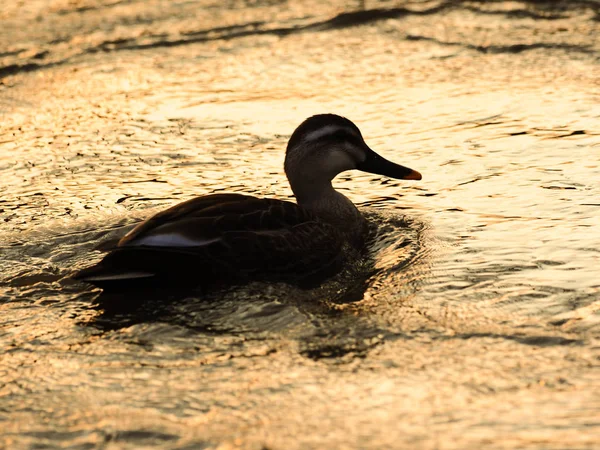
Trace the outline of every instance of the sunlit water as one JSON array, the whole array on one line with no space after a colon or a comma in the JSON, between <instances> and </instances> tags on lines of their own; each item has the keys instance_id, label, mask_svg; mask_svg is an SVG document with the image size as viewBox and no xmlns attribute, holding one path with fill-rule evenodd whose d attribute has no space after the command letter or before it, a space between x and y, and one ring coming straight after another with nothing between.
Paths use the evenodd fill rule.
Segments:
<instances>
[{"instance_id":1,"label":"sunlit water","mask_svg":"<svg viewBox=\"0 0 600 450\"><path fill-rule=\"evenodd\" d=\"M9 448L528 448L594 448L600 440L600 280L600 171L599 6L597 2L356 2L356 6L321 2L193 2L53 1L2 6L0 38L0 231L0 445ZM281 165L288 136L304 118L324 111L345 115L357 123L370 146L384 156L422 172L421 182L398 181L361 173L344 173L335 185L360 206L380 230L370 246L372 259L311 290L261 283L201 295L193 292L150 299L131 311L108 311L94 305L101 292L69 280L69 274L102 258L95 247L121 234L150 214L192 196L225 190L291 199Z\"/></svg>"}]
</instances>

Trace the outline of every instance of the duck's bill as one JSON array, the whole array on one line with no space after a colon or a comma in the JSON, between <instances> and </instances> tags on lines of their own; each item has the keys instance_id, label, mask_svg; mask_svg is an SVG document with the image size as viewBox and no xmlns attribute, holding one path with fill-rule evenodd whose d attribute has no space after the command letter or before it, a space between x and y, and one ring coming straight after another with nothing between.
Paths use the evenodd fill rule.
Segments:
<instances>
[{"instance_id":1,"label":"duck's bill","mask_svg":"<svg viewBox=\"0 0 600 450\"><path fill-rule=\"evenodd\" d=\"M384 158L372 151L367 153L367 158L361 163L357 164L357 169L365 172L382 175L392 178L410 180L422 180L422 175L417 171L409 168L392 162Z\"/></svg>"}]
</instances>

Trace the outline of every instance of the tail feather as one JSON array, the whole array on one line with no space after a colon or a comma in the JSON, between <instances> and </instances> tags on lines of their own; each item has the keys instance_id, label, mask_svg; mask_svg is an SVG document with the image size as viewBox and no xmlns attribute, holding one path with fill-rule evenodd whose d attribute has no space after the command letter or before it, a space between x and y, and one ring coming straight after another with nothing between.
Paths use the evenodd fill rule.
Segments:
<instances>
[{"instance_id":1,"label":"tail feather","mask_svg":"<svg viewBox=\"0 0 600 450\"><path fill-rule=\"evenodd\" d=\"M185 275L191 275L195 266L195 256L185 252L143 247L135 248L124 247L115 249L104 257L100 262L95 265L81 270L73 275L73 279L89 283L104 289L137 289L145 286L152 287L174 281L181 282Z\"/></svg>"},{"instance_id":2,"label":"tail feather","mask_svg":"<svg viewBox=\"0 0 600 450\"><path fill-rule=\"evenodd\" d=\"M86 275L79 273L72 278L92 283L95 282L113 281L117 281L152 278L155 277L155 274L143 272L139 272L131 271L132 272L112 273L110 272Z\"/></svg>"}]
</instances>

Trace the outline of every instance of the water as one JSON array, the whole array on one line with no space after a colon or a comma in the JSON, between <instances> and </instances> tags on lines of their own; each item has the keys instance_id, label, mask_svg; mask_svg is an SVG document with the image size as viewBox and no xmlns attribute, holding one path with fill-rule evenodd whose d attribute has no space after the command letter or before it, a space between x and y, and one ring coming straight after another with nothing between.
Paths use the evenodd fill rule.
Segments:
<instances>
[{"instance_id":1,"label":"water","mask_svg":"<svg viewBox=\"0 0 600 450\"><path fill-rule=\"evenodd\" d=\"M345 2L55 1L12 3L0 8L0 177L0 275L0 445L9 448L594 448L600 439L599 337L600 161L598 65L599 2ZM335 112L355 120L370 146L384 156L423 173L422 182L403 182L361 173L344 173L335 184L381 226L371 250L377 273L366 281L347 272L312 291L260 283L201 296L191 293L150 300L132 312L106 311L93 305L100 291L68 280L69 274L100 259L95 246L120 235L148 215L184 199L221 190L291 199L282 168L286 140L302 119L319 112Z\"/></svg>"}]
</instances>

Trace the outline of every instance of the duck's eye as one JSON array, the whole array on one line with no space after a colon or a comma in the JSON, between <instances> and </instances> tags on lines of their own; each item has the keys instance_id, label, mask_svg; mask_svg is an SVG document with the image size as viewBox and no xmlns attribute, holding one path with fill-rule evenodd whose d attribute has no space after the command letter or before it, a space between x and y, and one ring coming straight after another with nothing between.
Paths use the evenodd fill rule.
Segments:
<instances>
[{"instance_id":1,"label":"duck's eye","mask_svg":"<svg viewBox=\"0 0 600 450\"><path fill-rule=\"evenodd\" d=\"M360 146L362 143L362 138L358 136L350 131L346 129L339 129L326 135L323 135L321 139L334 142L347 142L353 145Z\"/></svg>"}]
</instances>

